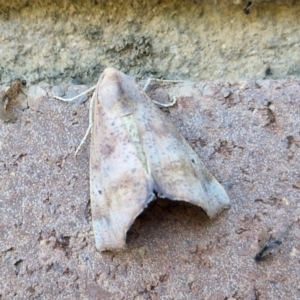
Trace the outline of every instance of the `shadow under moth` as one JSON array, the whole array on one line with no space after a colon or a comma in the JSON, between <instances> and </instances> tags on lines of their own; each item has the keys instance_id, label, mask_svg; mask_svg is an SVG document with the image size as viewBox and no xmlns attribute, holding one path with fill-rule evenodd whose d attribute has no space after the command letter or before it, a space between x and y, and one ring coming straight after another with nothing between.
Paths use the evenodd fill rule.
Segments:
<instances>
[{"instance_id":1,"label":"shadow under moth","mask_svg":"<svg viewBox=\"0 0 300 300\"><path fill-rule=\"evenodd\" d=\"M137 84L134 79L113 68L107 68L101 75L95 89L91 102L90 119L91 137L90 160L90 192L93 227L97 251L119 250L125 247L126 233L136 218L156 196L162 198L185 201L203 208L210 218L215 217L222 210L230 207L229 199L224 189L206 168L200 159L183 137L175 128L173 124L165 117L163 113Z\"/></svg>"}]
</instances>

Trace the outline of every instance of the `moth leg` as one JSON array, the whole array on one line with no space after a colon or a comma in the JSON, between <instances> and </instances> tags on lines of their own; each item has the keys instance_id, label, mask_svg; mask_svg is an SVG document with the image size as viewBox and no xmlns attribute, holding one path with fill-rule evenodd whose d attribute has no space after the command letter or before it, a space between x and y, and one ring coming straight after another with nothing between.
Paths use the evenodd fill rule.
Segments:
<instances>
[{"instance_id":1,"label":"moth leg","mask_svg":"<svg viewBox=\"0 0 300 300\"><path fill-rule=\"evenodd\" d=\"M53 96L53 98L61 101L68 102L75 100L80 97L94 90L95 90L96 86L96 85L88 89L82 93L78 95L77 95L74 97L67 99L57 96Z\"/></svg>"},{"instance_id":2,"label":"moth leg","mask_svg":"<svg viewBox=\"0 0 300 300\"><path fill-rule=\"evenodd\" d=\"M74 156L76 156L87 137L91 130L93 123L93 118L92 120L93 113L94 101L96 93L97 92L94 92L92 98L90 102L89 115L89 125L87 130L84 136L76 150Z\"/></svg>"},{"instance_id":3,"label":"moth leg","mask_svg":"<svg viewBox=\"0 0 300 300\"><path fill-rule=\"evenodd\" d=\"M149 77L146 82L143 88L143 91L146 91L148 87L151 82L151 78Z\"/></svg>"},{"instance_id":4,"label":"moth leg","mask_svg":"<svg viewBox=\"0 0 300 300\"><path fill-rule=\"evenodd\" d=\"M90 103L89 116L89 125L87 130L84 136L76 150L74 156L76 156L79 151L81 147L85 141L92 127L93 122L92 119L92 112L94 100L95 94L95 92L94 92ZM57 96L53 96L53 98L61 101L68 102L72 101L90 92L91 91L95 90L96 86L96 85L88 89L82 93L74 97L67 99Z\"/></svg>"},{"instance_id":5,"label":"moth leg","mask_svg":"<svg viewBox=\"0 0 300 300\"><path fill-rule=\"evenodd\" d=\"M188 82L184 80L170 80L158 79L149 77L146 82L143 88L143 91L146 91L149 85L152 81L159 82L173 83L177 83Z\"/></svg>"},{"instance_id":6,"label":"moth leg","mask_svg":"<svg viewBox=\"0 0 300 300\"><path fill-rule=\"evenodd\" d=\"M175 83L179 83L186 82L188 81L180 80L170 80L158 79L149 77L146 82L142 90L145 92L146 91L148 87L152 80L153 81L160 82ZM174 96L173 99L172 103L165 104L163 103L158 102L154 100L152 100L154 103L163 107L170 107L174 105L177 101L177 100Z\"/></svg>"},{"instance_id":7,"label":"moth leg","mask_svg":"<svg viewBox=\"0 0 300 300\"><path fill-rule=\"evenodd\" d=\"M75 152L74 157L76 156L79 151L81 147L85 141L92 127L92 124L89 124L89 126L85 134L85 135L81 141Z\"/></svg>"},{"instance_id":8,"label":"moth leg","mask_svg":"<svg viewBox=\"0 0 300 300\"><path fill-rule=\"evenodd\" d=\"M173 101L170 103L168 103L164 104L166 103L161 103L157 101L153 100L152 100L154 103L163 107L170 107L176 104L177 100L175 96L173 96Z\"/></svg>"}]
</instances>

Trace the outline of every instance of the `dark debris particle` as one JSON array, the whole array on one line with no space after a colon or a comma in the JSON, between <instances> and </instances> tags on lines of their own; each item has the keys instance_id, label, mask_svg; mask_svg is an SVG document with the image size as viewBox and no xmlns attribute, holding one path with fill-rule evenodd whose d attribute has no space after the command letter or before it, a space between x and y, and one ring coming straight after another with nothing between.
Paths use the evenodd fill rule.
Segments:
<instances>
[{"instance_id":1,"label":"dark debris particle","mask_svg":"<svg viewBox=\"0 0 300 300\"><path fill-rule=\"evenodd\" d=\"M267 67L266 71L265 69L265 77L267 77L273 75L270 67Z\"/></svg>"},{"instance_id":2,"label":"dark debris particle","mask_svg":"<svg viewBox=\"0 0 300 300\"><path fill-rule=\"evenodd\" d=\"M250 1L248 1L248 3L246 7L245 7L243 11L244 11L245 14L250 14L250 9L252 5L252 2Z\"/></svg>"},{"instance_id":3,"label":"dark debris particle","mask_svg":"<svg viewBox=\"0 0 300 300\"><path fill-rule=\"evenodd\" d=\"M255 256L255 258L254 258L256 262L260 262L266 255L267 251L272 249L277 246L282 244L282 242L278 240L275 241L271 242L270 242L265 245Z\"/></svg>"}]
</instances>

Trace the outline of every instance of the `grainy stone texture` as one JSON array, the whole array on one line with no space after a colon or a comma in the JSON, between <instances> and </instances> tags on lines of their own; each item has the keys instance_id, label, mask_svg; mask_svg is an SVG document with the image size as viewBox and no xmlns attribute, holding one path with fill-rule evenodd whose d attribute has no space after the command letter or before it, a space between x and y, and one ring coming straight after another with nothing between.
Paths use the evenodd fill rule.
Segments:
<instances>
[{"instance_id":1,"label":"grainy stone texture","mask_svg":"<svg viewBox=\"0 0 300 300\"><path fill-rule=\"evenodd\" d=\"M0 299L228 299L300 299L299 275L300 259L300 173L300 142L299 81L257 81L162 84L150 84L149 93L154 100L164 101L173 96L177 96L177 105L164 110L195 150L209 169L225 187L232 202L232 208L219 216L216 220L210 221L200 208L180 202L161 200L153 203L134 223L127 236L127 250L115 253L111 252L97 253L94 245L89 202L89 140L85 144L76 158L72 156L84 134L88 124L88 102L85 98L74 104L63 103L50 98L51 91L73 94L85 87L65 87L27 87L27 97L21 94L10 103L8 112L14 121L0 125ZM258 236L263 229L283 242L266 260L258 263L253 260L258 250Z\"/></svg>"},{"instance_id":2,"label":"grainy stone texture","mask_svg":"<svg viewBox=\"0 0 300 300\"><path fill-rule=\"evenodd\" d=\"M105 67L114 67L126 73L142 78L151 76L175 79L218 80L262 79L266 77L274 79L299 78L300 74L299 48L300 44L299 26L300 2L293 0L255 1L248 15L243 12L248 0L173 0L169 1L149 0L145 1L139 0L120 1L110 0L53 0L0 0L0 73L2 77L2 84L8 84L17 77L25 78L31 84L35 83L57 84L61 83L94 84Z\"/></svg>"}]
</instances>

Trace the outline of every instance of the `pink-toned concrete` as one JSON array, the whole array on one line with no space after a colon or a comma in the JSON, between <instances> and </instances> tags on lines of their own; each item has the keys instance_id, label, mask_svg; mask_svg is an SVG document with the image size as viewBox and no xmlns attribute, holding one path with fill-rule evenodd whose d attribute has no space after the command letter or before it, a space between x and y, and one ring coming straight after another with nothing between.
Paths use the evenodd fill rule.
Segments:
<instances>
[{"instance_id":1,"label":"pink-toned concrete","mask_svg":"<svg viewBox=\"0 0 300 300\"><path fill-rule=\"evenodd\" d=\"M255 82L181 83L166 85L151 85L149 93L154 100L163 101L176 95L177 104L165 111L195 150L208 168L224 186L232 202L232 208L224 212L215 220L211 221L200 208L180 202L161 200L152 203L136 221L127 235L127 250L120 252L105 252L101 254L95 250L89 202L89 138L76 158L73 155L88 126L88 101L71 104L63 103L51 98L51 93L64 93L62 87L46 88L31 87L26 91L27 97L21 94L10 104L8 113L13 118L10 123L0 123L0 299L235 299L300 299L300 293L300 227L300 153L300 136L299 81L264 81ZM258 237L263 230L282 242L267 259L255 263L254 256L259 251ZM73 85L66 94L78 93Z\"/></svg>"}]
</instances>

